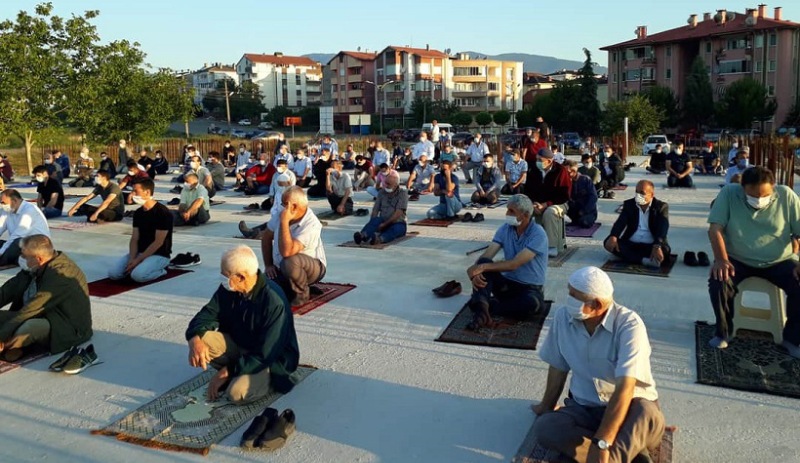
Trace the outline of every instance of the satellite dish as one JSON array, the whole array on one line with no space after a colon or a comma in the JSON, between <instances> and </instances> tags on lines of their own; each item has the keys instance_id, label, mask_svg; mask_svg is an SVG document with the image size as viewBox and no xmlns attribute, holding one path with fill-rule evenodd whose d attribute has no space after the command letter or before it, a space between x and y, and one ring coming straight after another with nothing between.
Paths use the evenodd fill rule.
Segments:
<instances>
[{"instance_id":1,"label":"satellite dish","mask_svg":"<svg viewBox=\"0 0 800 463\"><path fill-rule=\"evenodd\" d=\"M722 15L719 13L717 13L713 18L715 22L719 24L722 20Z\"/></svg>"},{"instance_id":2,"label":"satellite dish","mask_svg":"<svg viewBox=\"0 0 800 463\"><path fill-rule=\"evenodd\" d=\"M756 18L752 16L748 16L745 20L745 25L750 26L755 26L757 21Z\"/></svg>"},{"instance_id":3,"label":"satellite dish","mask_svg":"<svg viewBox=\"0 0 800 463\"><path fill-rule=\"evenodd\" d=\"M736 17L736 16L735 12L728 12L727 15L727 20L729 21L733 21Z\"/></svg>"}]
</instances>

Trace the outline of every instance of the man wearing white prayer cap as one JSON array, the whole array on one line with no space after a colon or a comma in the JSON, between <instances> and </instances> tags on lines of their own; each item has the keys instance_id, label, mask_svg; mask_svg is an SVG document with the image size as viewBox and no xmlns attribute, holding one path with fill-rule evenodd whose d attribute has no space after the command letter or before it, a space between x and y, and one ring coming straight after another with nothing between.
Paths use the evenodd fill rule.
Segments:
<instances>
[{"instance_id":1,"label":"man wearing white prayer cap","mask_svg":"<svg viewBox=\"0 0 800 463\"><path fill-rule=\"evenodd\" d=\"M536 414L535 433L540 444L579 462L650 462L649 451L659 446L665 428L663 415L660 410L650 364L650 345L644 324L638 314L613 301L613 285L608 275L598 267L585 267L573 273L568 280L568 295L561 308L556 311L551 328L540 350L540 358L550 365L543 399L531 407ZM565 405L555 410L570 371L572 375Z\"/></svg>"}]
</instances>

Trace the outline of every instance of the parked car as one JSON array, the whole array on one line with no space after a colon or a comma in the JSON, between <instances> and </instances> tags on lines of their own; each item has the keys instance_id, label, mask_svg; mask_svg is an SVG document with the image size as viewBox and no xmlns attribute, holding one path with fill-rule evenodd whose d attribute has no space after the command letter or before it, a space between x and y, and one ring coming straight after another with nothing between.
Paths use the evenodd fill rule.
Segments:
<instances>
[{"instance_id":1,"label":"parked car","mask_svg":"<svg viewBox=\"0 0 800 463\"><path fill-rule=\"evenodd\" d=\"M703 150L708 142L702 138L689 138L682 140L684 143L684 152L689 155L696 157L700 156Z\"/></svg>"},{"instance_id":2,"label":"parked car","mask_svg":"<svg viewBox=\"0 0 800 463\"><path fill-rule=\"evenodd\" d=\"M791 139L797 138L796 137L798 132L798 128L796 127L781 127L776 132L778 136L782 137L787 136Z\"/></svg>"},{"instance_id":3,"label":"parked car","mask_svg":"<svg viewBox=\"0 0 800 463\"><path fill-rule=\"evenodd\" d=\"M704 141L709 141L715 143L715 144L726 138L730 136L730 131L726 129L714 128L708 130L702 137Z\"/></svg>"},{"instance_id":4,"label":"parked car","mask_svg":"<svg viewBox=\"0 0 800 463\"><path fill-rule=\"evenodd\" d=\"M472 143L474 136L471 132L458 132L453 134L451 138L451 142L455 147L460 145L465 147Z\"/></svg>"},{"instance_id":5,"label":"parked car","mask_svg":"<svg viewBox=\"0 0 800 463\"><path fill-rule=\"evenodd\" d=\"M387 133L387 137L389 140L396 141L403 140L404 136L405 129L401 129L397 128L399 129L392 129Z\"/></svg>"},{"instance_id":6,"label":"parked car","mask_svg":"<svg viewBox=\"0 0 800 463\"><path fill-rule=\"evenodd\" d=\"M515 133L510 133L500 137L500 141L503 146L510 146L514 148L520 148L523 137Z\"/></svg>"},{"instance_id":7,"label":"parked car","mask_svg":"<svg viewBox=\"0 0 800 463\"><path fill-rule=\"evenodd\" d=\"M247 132L241 129L231 129L230 133L230 137L233 138L241 138L239 139L247 138Z\"/></svg>"},{"instance_id":8,"label":"parked car","mask_svg":"<svg viewBox=\"0 0 800 463\"><path fill-rule=\"evenodd\" d=\"M421 133L421 129L406 129L402 138L406 141L417 141Z\"/></svg>"},{"instance_id":9,"label":"parked car","mask_svg":"<svg viewBox=\"0 0 800 463\"><path fill-rule=\"evenodd\" d=\"M258 132L250 139L254 140L258 139L259 140L277 140L281 132L275 131L266 131L262 132Z\"/></svg>"},{"instance_id":10,"label":"parked car","mask_svg":"<svg viewBox=\"0 0 800 463\"><path fill-rule=\"evenodd\" d=\"M579 149L582 143L582 140L578 133L574 132L566 132L561 136L561 141L565 148L575 149Z\"/></svg>"},{"instance_id":11,"label":"parked car","mask_svg":"<svg viewBox=\"0 0 800 463\"><path fill-rule=\"evenodd\" d=\"M646 138L642 148L642 154L647 155L652 150L654 150L657 144L662 144L662 152L668 152L672 149L669 141L665 135L661 134L656 135L651 135Z\"/></svg>"},{"instance_id":12,"label":"parked car","mask_svg":"<svg viewBox=\"0 0 800 463\"><path fill-rule=\"evenodd\" d=\"M258 126L259 129L267 130L271 130L273 127L271 123L267 121L262 121Z\"/></svg>"},{"instance_id":13,"label":"parked car","mask_svg":"<svg viewBox=\"0 0 800 463\"><path fill-rule=\"evenodd\" d=\"M243 126L249 126L251 125L251 121L248 119L241 119L243 120L239 120L237 124Z\"/></svg>"}]
</instances>

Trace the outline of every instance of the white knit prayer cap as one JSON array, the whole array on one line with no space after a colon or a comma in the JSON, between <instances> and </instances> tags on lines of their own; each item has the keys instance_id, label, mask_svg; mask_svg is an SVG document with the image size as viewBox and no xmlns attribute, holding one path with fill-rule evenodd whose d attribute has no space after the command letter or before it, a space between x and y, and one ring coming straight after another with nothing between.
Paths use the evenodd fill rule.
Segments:
<instances>
[{"instance_id":1,"label":"white knit prayer cap","mask_svg":"<svg viewBox=\"0 0 800 463\"><path fill-rule=\"evenodd\" d=\"M578 291L594 298L598 298L604 300L609 300L613 298L613 284L607 273L597 267L589 266L580 269L571 274L568 281L569 285Z\"/></svg>"}]
</instances>

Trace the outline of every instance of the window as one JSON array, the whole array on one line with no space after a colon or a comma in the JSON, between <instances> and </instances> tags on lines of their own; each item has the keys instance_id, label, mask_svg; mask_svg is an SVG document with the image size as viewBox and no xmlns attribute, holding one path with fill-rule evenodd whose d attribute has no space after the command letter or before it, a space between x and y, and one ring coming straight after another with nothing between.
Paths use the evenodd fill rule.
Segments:
<instances>
[{"instance_id":1,"label":"window","mask_svg":"<svg viewBox=\"0 0 800 463\"><path fill-rule=\"evenodd\" d=\"M494 107L498 106L497 97L490 97L486 100L488 100L488 106Z\"/></svg>"},{"instance_id":2,"label":"window","mask_svg":"<svg viewBox=\"0 0 800 463\"><path fill-rule=\"evenodd\" d=\"M666 55L667 57L671 57L672 53L672 49L671 45L668 45L666 48Z\"/></svg>"},{"instance_id":3,"label":"window","mask_svg":"<svg viewBox=\"0 0 800 463\"><path fill-rule=\"evenodd\" d=\"M770 60L768 64L768 70L769 72L773 72L776 71L776 67L777 63L776 60Z\"/></svg>"},{"instance_id":4,"label":"window","mask_svg":"<svg viewBox=\"0 0 800 463\"><path fill-rule=\"evenodd\" d=\"M421 63L417 66L417 70L418 74L430 75L431 73L431 65L428 63Z\"/></svg>"},{"instance_id":5,"label":"window","mask_svg":"<svg viewBox=\"0 0 800 463\"><path fill-rule=\"evenodd\" d=\"M349 69L349 74L352 75L361 75L363 67L352 67L350 68Z\"/></svg>"},{"instance_id":6,"label":"window","mask_svg":"<svg viewBox=\"0 0 800 463\"><path fill-rule=\"evenodd\" d=\"M482 76L484 75L483 71L484 67L457 67L453 69L454 76Z\"/></svg>"},{"instance_id":7,"label":"window","mask_svg":"<svg viewBox=\"0 0 800 463\"><path fill-rule=\"evenodd\" d=\"M350 100L350 104L353 105L361 105L362 103L362 99L360 98L351 98Z\"/></svg>"},{"instance_id":8,"label":"window","mask_svg":"<svg viewBox=\"0 0 800 463\"><path fill-rule=\"evenodd\" d=\"M647 46L646 47L642 47L627 49L625 52L625 60L639 59L643 59L654 58L654 52L653 47Z\"/></svg>"},{"instance_id":9,"label":"window","mask_svg":"<svg viewBox=\"0 0 800 463\"><path fill-rule=\"evenodd\" d=\"M666 79L671 79L671 69L666 69L665 76Z\"/></svg>"},{"instance_id":10,"label":"window","mask_svg":"<svg viewBox=\"0 0 800 463\"><path fill-rule=\"evenodd\" d=\"M339 84L339 91L343 92L344 90L345 92L346 86L345 84L341 84L340 86Z\"/></svg>"},{"instance_id":11,"label":"window","mask_svg":"<svg viewBox=\"0 0 800 463\"><path fill-rule=\"evenodd\" d=\"M759 60L758 60L754 62L754 71L757 72L762 72L762 62Z\"/></svg>"},{"instance_id":12,"label":"window","mask_svg":"<svg viewBox=\"0 0 800 463\"><path fill-rule=\"evenodd\" d=\"M489 82L488 85L488 90L491 91L497 91L499 86L498 83L494 82Z\"/></svg>"},{"instance_id":13,"label":"window","mask_svg":"<svg viewBox=\"0 0 800 463\"><path fill-rule=\"evenodd\" d=\"M614 62L614 64L617 60L617 52L613 52L612 55L612 62Z\"/></svg>"},{"instance_id":14,"label":"window","mask_svg":"<svg viewBox=\"0 0 800 463\"><path fill-rule=\"evenodd\" d=\"M618 79L618 77L616 73L613 74L612 83L617 83Z\"/></svg>"},{"instance_id":15,"label":"window","mask_svg":"<svg viewBox=\"0 0 800 463\"><path fill-rule=\"evenodd\" d=\"M747 48L751 47L751 43L745 38L732 38L727 40L726 45L727 50L734 50Z\"/></svg>"},{"instance_id":16,"label":"window","mask_svg":"<svg viewBox=\"0 0 800 463\"><path fill-rule=\"evenodd\" d=\"M397 92L401 92L403 89L403 84L401 83L397 83L393 84L393 91Z\"/></svg>"},{"instance_id":17,"label":"window","mask_svg":"<svg viewBox=\"0 0 800 463\"><path fill-rule=\"evenodd\" d=\"M394 108L402 108L403 106L403 100L397 99L399 100L393 100L391 101L393 109Z\"/></svg>"},{"instance_id":18,"label":"window","mask_svg":"<svg viewBox=\"0 0 800 463\"><path fill-rule=\"evenodd\" d=\"M626 81L640 81L638 80L647 81L654 80L654 68L646 68L644 69L637 69L629 70L623 73L623 80Z\"/></svg>"},{"instance_id":19,"label":"window","mask_svg":"<svg viewBox=\"0 0 800 463\"><path fill-rule=\"evenodd\" d=\"M479 103L478 98L455 98L454 101L456 105L463 107L471 107L478 106Z\"/></svg>"},{"instance_id":20,"label":"window","mask_svg":"<svg viewBox=\"0 0 800 463\"><path fill-rule=\"evenodd\" d=\"M751 61L747 60L737 60L735 61L723 61L719 63L718 74L723 74L744 73L751 72Z\"/></svg>"},{"instance_id":21,"label":"window","mask_svg":"<svg viewBox=\"0 0 800 463\"><path fill-rule=\"evenodd\" d=\"M712 51L712 44L709 40L707 43L706 41L706 48L705 52L707 53L711 53Z\"/></svg>"},{"instance_id":22,"label":"window","mask_svg":"<svg viewBox=\"0 0 800 463\"><path fill-rule=\"evenodd\" d=\"M363 83L353 83L351 84L350 85L350 89L353 90L361 90L363 87Z\"/></svg>"},{"instance_id":23,"label":"window","mask_svg":"<svg viewBox=\"0 0 800 463\"><path fill-rule=\"evenodd\" d=\"M775 87L771 85L770 84L767 88L767 96L772 97L776 96L775 95Z\"/></svg>"},{"instance_id":24,"label":"window","mask_svg":"<svg viewBox=\"0 0 800 463\"><path fill-rule=\"evenodd\" d=\"M770 47L774 47L777 46L777 40L778 42L777 34L775 33L771 33L769 36L769 45Z\"/></svg>"},{"instance_id":25,"label":"window","mask_svg":"<svg viewBox=\"0 0 800 463\"><path fill-rule=\"evenodd\" d=\"M345 69L346 68L342 67L340 68L339 69L339 75L341 76L345 76Z\"/></svg>"},{"instance_id":26,"label":"window","mask_svg":"<svg viewBox=\"0 0 800 463\"><path fill-rule=\"evenodd\" d=\"M762 48L764 45L764 36L762 35L759 35L755 36L754 44L755 48Z\"/></svg>"}]
</instances>

